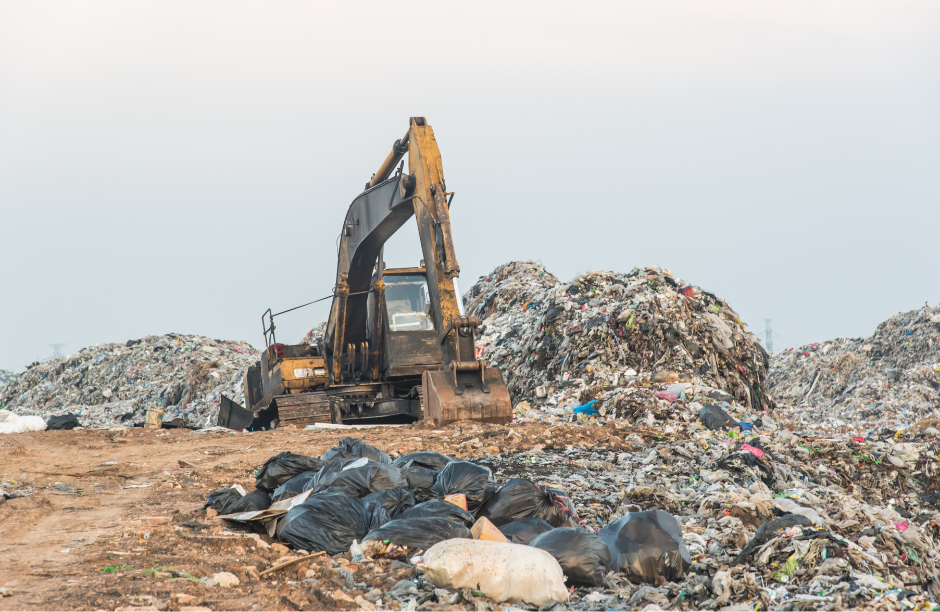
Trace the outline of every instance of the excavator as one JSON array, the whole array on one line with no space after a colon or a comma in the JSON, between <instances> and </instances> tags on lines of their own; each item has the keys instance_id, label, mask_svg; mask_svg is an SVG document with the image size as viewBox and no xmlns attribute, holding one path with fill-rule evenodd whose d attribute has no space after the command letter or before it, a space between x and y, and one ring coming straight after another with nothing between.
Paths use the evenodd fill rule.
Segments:
<instances>
[{"instance_id":1,"label":"excavator","mask_svg":"<svg viewBox=\"0 0 940 612\"><path fill-rule=\"evenodd\" d=\"M480 319L466 316L458 287L460 268L456 257L449 212L455 194L446 190L441 156L432 128L423 117L411 117L407 133L393 144L391 151L361 193L350 203L339 238L337 270L330 314L323 337L314 344L285 345L276 341L274 316L270 309L261 317L266 347L259 361L244 376L245 408L223 395L218 424L235 429L263 429L290 424L397 422L427 419L439 426L465 419L491 423L509 423L512 418L511 400L501 372L478 358L475 342ZM415 267L385 268L384 243L413 216L416 222L424 259ZM409 170L403 172L406 152Z\"/></svg>"}]
</instances>

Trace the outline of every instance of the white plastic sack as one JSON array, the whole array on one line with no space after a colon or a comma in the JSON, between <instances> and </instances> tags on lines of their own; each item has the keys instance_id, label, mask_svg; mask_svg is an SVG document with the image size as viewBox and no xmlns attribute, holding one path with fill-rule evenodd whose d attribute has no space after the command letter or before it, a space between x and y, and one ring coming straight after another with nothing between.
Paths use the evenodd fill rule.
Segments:
<instances>
[{"instance_id":1,"label":"white plastic sack","mask_svg":"<svg viewBox=\"0 0 940 612\"><path fill-rule=\"evenodd\" d=\"M437 543L425 552L418 564L419 569L423 570L428 581L440 588L469 588L480 591L498 602L526 603L541 607L553 601L560 603L567 601L568 593L564 583L564 574L557 560L546 551L523 545L482 540L452 539Z\"/></svg>"},{"instance_id":2,"label":"white plastic sack","mask_svg":"<svg viewBox=\"0 0 940 612\"><path fill-rule=\"evenodd\" d=\"M0 424L0 434L23 433L37 431L44 431L46 428L46 424L42 417L36 416L26 416L12 415L7 417L5 421Z\"/></svg>"}]
</instances>

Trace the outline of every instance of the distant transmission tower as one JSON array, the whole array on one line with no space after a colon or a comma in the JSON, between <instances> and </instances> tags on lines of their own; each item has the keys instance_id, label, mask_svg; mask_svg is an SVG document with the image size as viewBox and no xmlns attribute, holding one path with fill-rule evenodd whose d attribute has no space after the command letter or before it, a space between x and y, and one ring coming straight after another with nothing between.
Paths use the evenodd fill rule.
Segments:
<instances>
[{"instance_id":1,"label":"distant transmission tower","mask_svg":"<svg viewBox=\"0 0 940 612\"><path fill-rule=\"evenodd\" d=\"M773 335L771 324L772 319L765 319L766 326L765 331L767 352L770 354L773 354L773 343L772 339Z\"/></svg>"},{"instance_id":2,"label":"distant transmission tower","mask_svg":"<svg viewBox=\"0 0 940 612\"><path fill-rule=\"evenodd\" d=\"M52 344L48 345L53 349L53 354L51 359L55 359L61 357L61 348L67 344L65 343L58 343L56 344Z\"/></svg>"}]
</instances>

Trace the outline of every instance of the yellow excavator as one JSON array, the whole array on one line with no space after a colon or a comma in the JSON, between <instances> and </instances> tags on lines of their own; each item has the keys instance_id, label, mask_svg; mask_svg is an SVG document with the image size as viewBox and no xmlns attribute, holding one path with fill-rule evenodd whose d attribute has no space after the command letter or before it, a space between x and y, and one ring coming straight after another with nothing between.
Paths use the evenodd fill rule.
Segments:
<instances>
[{"instance_id":1,"label":"yellow excavator","mask_svg":"<svg viewBox=\"0 0 940 612\"><path fill-rule=\"evenodd\" d=\"M423 117L412 117L404 137L396 141L384 162L349 207L339 239L337 271L330 315L324 335L316 344L287 345L276 342L274 316L270 309L261 317L266 347L259 362L249 368L244 378L245 408L223 395L218 424L235 429L261 429L292 424L411 421L426 418L441 426L462 419L504 424L512 420L511 400L501 372L478 358L474 341L481 320L466 316L457 283L460 270L454 248L449 211L454 194L447 191L440 152L432 129ZM384 243L413 216L416 221L424 258L418 267L385 268ZM404 154L408 154L408 172L404 173Z\"/></svg>"}]
</instances>

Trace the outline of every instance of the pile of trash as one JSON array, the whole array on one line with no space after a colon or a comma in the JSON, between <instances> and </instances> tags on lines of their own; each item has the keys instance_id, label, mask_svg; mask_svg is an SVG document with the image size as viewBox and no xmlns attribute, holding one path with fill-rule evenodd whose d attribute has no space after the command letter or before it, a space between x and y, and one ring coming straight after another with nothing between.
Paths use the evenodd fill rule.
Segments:
<instances>
[{"instance_id":1,"label":"pile of trash","mask_svg":"<svg viewBox=\"0 0 940 612\"><path fill-rule=\"evenodd\" d=\"M87 347L75 354L32 365L10 384L0 388L0 406L19 415L39 415L45 417L73 413L85 427L128 425L143 422L149 408L164 409L163 422L179 419L189 427L215 426L221 393L243 403L243 377L245 370L259 358L258 352L246 342L222 341L194 335L167 334L119 343L110 343Z\"/></svg>"},{"instance_id":2,"label":"pile of trash","mask_svg":"<svg viewBox=\"0 0 940 612\"><path fill-rule=\"evenodd\" d=\"M283 452L271 458L257 471L255 492L234 487L213 492L206 501L232 528L265 531L304 555L321 551L351 563L344 593L358 602L371 588L356 572L385 557L418 571L384 593L371 593L370 602L384 601L388 609L410 609L430 603L475 607L464 588L495 601L542 607L555 602L571 609L717 609L735 605L753 609L935 609L940 598L940 470L937 438L915 445L876 436L866 439L802 438L768 418L745 436L736 428L689 426L686 431L652 436L645 429L623 424L603 428L632 444L633 451L615 452L596 442L555 450L532 449L463 459L425 450L393 458L359 439L347 438L318 458ZM585 427L573 423L539 431L538 437L561 436ZM511 425L509 437L526 437L533 425ZM480 437L508 429L489 425L474 429Z\"/></svg>"},{"instance_id":3,"label":"pile of trash","mask_svg":"<svg viewBox=\"0 0 940 612\"><path fill-rule=\"evenodd\" d=\"M886 428L895 432L908 429L931 429L934 436L940 428L940 308L925 306L920 309L896 315L881 323L872 337L852 339L841 338L785 351L773 356L768 386L778 402L788 407L789 419L810 428L823 428L832 432L861 434Z\"/></svg>"},{"instance_id":4,"label":"pile of trash","mask_svg":"<svg viewBox=\"0 0 940 612\"><path fill-rule=\"evenodd\" d=\"M676 518L663 510L626 514L600 530L591 529L580 517L566 490L517 476L500 483L490 467L478 461L463 461L441 453L422 451L392 459L381 450L355 438L346 438L318 458L283 452L271 458L257 471L256 490L250 494L235 486L210 493L206 503L224 519L242 524L255 523L282 542L299 550L337 555L349 552L353 561L361 565L382 557L416 565L428 582L441 589L474 589L493 599L541 606L567 601L570 587L604 587L612 575L624 582L655 583L665 580L681 580L693 563Z\"/></svg>"},{"instance_id":5,"label":"pile of trash","mask_svg":"<svg viewBox=\"0 0 940 612\"><path fill-rule=\"evenodd\" d=\"M463 298L468 315L483 319L477 356L502 369L519 416L546 420L598 416L652 422L676 411L678 405L688 405L694 412L709 403L730 410L769 412L776 406L767 391L768 355L728 303L658 267L634 268L630 273L588 272L565 284L534 262L512 262L499 267L478 281Z\"/></svg>"}]
</instances>

